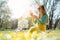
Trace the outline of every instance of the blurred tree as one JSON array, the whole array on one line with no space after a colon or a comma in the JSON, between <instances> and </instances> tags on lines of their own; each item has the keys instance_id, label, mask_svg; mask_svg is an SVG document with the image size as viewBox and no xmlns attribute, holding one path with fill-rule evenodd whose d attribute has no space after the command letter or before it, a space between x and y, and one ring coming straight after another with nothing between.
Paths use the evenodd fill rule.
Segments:
<instances>
[{"instance_id":1,"label":"blurred tree","mask_svg":"<svg viewBox=\"0 0 60 40\"><path fill-rule=\"evenodd\" d=\"M54 31L56 28L60 29L60 18L58 19L56 19L56 21L54 25Z\"/></svg>"},{"instance_id":2,"label":"blurred tree","mask_svg":"<svg viewBox=\"0 0 60 40\"><path fill-rule=\"evenodd\" d=\"M18 19L13 19L15 20L11 20L9 24L11 29L16 29L18 26Z\"/></svg>"},{"instance_id":3,"label":"blurred tree","mask_svg":"<svg viewBox=\"0 0 60 40\"><path fill-rule=\"evenodd\" d=\"M27 17L26 19L28 20L29 29L32 25L33 26L32 20L31 17Z\"/></svg>"},{"instance_id":4,"label":"blurred tree","mask_svg":"<svg viewBox=\"0 0 60 40\"><path fill-rule=\"evenodd\" d=\"M44 5L46 11L49 17L49 29L55 28L56 25L55 24L59 23L57 22L58 19L57 19L57 15L59 19L60 14L59 14L60 13L60 6L59 5L60 5L60 0L35 0L36 4L38 4L39 7L40 5ZM35 6L34 6L35 7ZM59 16L58 15L59 15ZM56 20L57 19L57 20Z\"/></svg>"},{"instance_id":5,"label":"blurred tree","mask_svg":"<svg viewBox=\"0 0 60 40\"><path fill-rule=\"evenodd\" d=\"M0 27L5 28L7 27L8 23L7 23L10 19L10 15L11 13L9 7L7 5L7 1L5 0L1 0L0 3Z\"/></svg>"},{"instance_id":6,"label":"blurred tree","mask_svg":"<svg viewBox=\"0 0 60 40\"><path fill-rule=\"evenodd\" d=\"M55 29L57 25L58 24L59 18L60 15L59 14L60 13L59 9L60 10L60 6L59 5L60 5L60 0L52 0L52 3L51 2L49 4L51 4L51 5L49 5L49 7L51 6L51 8L50 9L48 8L48 11L47 11L49 15L49 27L51 30L52 28ZM51 10L49 11L49 10ZM50 0L49 0L50 1ZM57 19L57 20L56 20Z\"/></svg>"}]
</instances>

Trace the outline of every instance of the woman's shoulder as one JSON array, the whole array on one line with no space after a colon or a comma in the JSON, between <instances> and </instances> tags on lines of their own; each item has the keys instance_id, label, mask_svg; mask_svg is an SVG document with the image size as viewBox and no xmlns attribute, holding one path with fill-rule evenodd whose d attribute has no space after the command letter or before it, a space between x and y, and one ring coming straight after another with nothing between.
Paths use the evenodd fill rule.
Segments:
<instances>
[{"instance_id":1,"label":"woman's shoulder","mask_svg":"<svg viewBox=\"0 0 60 40\"><path fill-rule=\"evenodd\" d=\"M42 17L48 17L48 15L46 14Z\"/></svg>"}]
</instances>

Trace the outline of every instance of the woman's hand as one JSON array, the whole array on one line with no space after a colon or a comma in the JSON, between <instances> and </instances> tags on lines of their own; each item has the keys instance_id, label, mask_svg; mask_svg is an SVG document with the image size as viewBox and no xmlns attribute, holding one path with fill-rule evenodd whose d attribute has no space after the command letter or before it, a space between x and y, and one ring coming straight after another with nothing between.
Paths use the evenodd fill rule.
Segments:
<instances>
[{"instance_id":1,"label":"woman's hand","mask_svg":"<svg viewBox=\"0 0 60 40\"><path fill-rule=\"evenodd\" d=\"M32 20L34 20L34 16L32 12L33 11L30 11L30 15L32 18Z\"/></svg>"},{"instance_id":2,"label":"woman's hand","mask_svg":"<svg viewBox=\"0 0 60 40\"><path fill-rule=\"evenodd\" d=\"M30 12L30 16L33 16L33 14L31 10Z\"/></svg>"},{"instance_id":3,"label":"woman's hand","mask_svg":"<svg viewBox=\"0 0 60 40\"><path fill-rule=\"evenodd\" d=\"M38 20L40 19L38 17L34 15L34 17L37 21Z\"/></svg>"},{"instance_id":4,"label":"woman's hand","mask_svg":"<svg viewBox=\"0 0 60 40\"><path fill-rule=\"evenodd\" d=\"M30 11L30 15L34 21L34 19L40 20L39 19L37 16L33 15L32 11Z\"/></svg>"},{"instance_id":5,"label":"woman's hand","mask_svg":"<svg viewBox=\"0 0 60 40\"><path fill-rule=\"evenodd\" d=\"M36 17L37 19L37 16L33 15L35 19Z\"/></svg>"}]
</instances>

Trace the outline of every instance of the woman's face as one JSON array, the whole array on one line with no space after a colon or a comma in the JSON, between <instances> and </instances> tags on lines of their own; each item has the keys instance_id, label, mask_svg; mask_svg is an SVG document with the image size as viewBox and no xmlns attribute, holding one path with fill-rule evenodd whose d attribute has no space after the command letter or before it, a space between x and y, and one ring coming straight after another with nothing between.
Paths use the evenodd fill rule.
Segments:
<instances>
[{"instance_id":1,"label":"woman's face","mask_svg":"<svg viewBox=\"0 0 60 40\"><path fill-rule=\"evenodd\" d=\"M40 8L38 9L39 13L40 14L42 15L43 11L43 10L44 9Z\"/></svg>"}]
</instances>

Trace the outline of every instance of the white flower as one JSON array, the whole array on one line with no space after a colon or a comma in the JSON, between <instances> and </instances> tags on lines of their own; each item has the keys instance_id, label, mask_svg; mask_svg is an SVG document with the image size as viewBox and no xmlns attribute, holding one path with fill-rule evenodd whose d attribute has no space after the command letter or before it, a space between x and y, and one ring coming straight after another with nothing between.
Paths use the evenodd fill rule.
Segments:
<instances>
[{"instance_id":1,"label":"white flower","mask_svg":"<svg viewBox=\"0 0 60 40\"><path fill-rule=\"evenodd\" d=\"M25 19L21 20L18 24L18 29L27 28L28 28L28 20Z\"/></svg>"},{"instance_id":2,"label":"white flower","mask_svg":"<svg viewBox=\"0 0 60 40\"><path fill-rule=\"evenodd\" d=\"M5 34L4 36L9 39L11 39L11 36L9 34Z\"/></svg>"}]
</instances>

